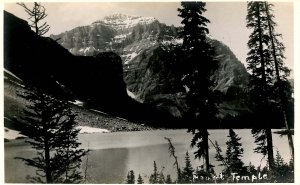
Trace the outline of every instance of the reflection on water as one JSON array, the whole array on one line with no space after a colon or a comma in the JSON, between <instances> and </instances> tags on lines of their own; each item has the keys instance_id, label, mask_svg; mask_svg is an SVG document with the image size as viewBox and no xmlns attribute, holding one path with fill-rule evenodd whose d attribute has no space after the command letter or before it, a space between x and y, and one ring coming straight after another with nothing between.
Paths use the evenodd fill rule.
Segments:
<instances>
[{"instance_id":1,"label":"reflection on water","mask_svg":"<svg viewBox=\"0 0 300 185\"><path fill-rule=\"evenodd\" d=\"M163 170L165 175L170 174L174 180L176 177L175 169L173 166L174 160L169 156L167 142L163 137L170 137L176 149L176 154L181 165L183 168L185 154L188 149L192 160L194 149L190 149L190 142L193 136L184 130L162 130L158 131L127 132L111 133L82 134L79 138L83 148L93 150L89 153L88 174L88 183L125 183L128 170L134 170L137 177L139 172L144 179L148 179L153 170L153 161L156 161L158 170ZM14 141L5 144L5 181L10 182L19 183L26 182L26 175L30 174L34 174L34 169L28 167L21 161L13 159L16 156L28 157L33 155L34 151L23 141ZM242 138L241 140L244 150L243 160L246 166L250 162L256 166L260 165L264 166L266 162L260 154L252 153L255 147L254 140L249 129L234 130ZM277 148L287 163L289 159L289 153L288 142L285 136L281 138L277 134L273 134L273 141L275 153ZM225 154L226 149L226 145L228 130L209 130L210 138L214 143L215 139L219 144ZM219 163L214 158L216 151L210 143L210 155L211 163L215 166L215 170L218 174L222 169L218 166ZM192 163L194 168L202 164L201 160L193 160ZM86 158L83 158L83 163L82 167L85 168L85 164Z\"/></svg>"},{"instance_id":2,"label":"reflection on water","mask_svg":"<svg viewBox=\"0 0 300 185\"><path fill-rule=\"evenodd\" d=\"M116 149L109 149L95 150L90 153L88 157L89 163L88 161L87 182L90 183L124 183L125 181L127 169L128 155L129 157L129 150L126 148L120 148ZM85 168L85 166L86 158L84 158L83 164L83 168Z\"/></svg>"}]
</instances>

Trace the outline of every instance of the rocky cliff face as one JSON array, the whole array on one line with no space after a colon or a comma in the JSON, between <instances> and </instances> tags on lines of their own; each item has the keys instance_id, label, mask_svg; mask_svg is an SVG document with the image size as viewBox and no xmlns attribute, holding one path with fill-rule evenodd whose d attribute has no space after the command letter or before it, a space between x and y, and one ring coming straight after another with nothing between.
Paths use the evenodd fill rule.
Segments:
<instances>
[{"instance_id":1,"label":"rocky cliff face","mask_svg":"<svg viewBox=\"0 0 300 185\"><path fill-rule=\"evenodd\" d=\"M184 113L186 109L184 101L185 98L182 89L178 88L172 67L172 45L182 44L180 40L176 39L178 28L160 23L155 18L147 17L142 17L116 14L104 18L103 20L97 21L87 26L75 28L58 35L51 35L55 39L60 38L59 43L75 55L92 55L102 51L113 51L120 55L123 63L124 79L128 89L136 100L157 106L162 110L170 113L176 117L181 117ZM226 94L228 101L235 101L235 106L242 106L242 101L241 93L248 83L248 75L246 69L227 46L223 43L214 39L210 39L211 44L216 48L216 57L220 62L219 68L212 77L217 82L216 89ZM233 115L237 113L236 111L231 112ZM232 107L229 109L236 109Z\"/></svg>"},{"instance_id":2,"label":"rocky cliff face","mask_svg":"<svg viewBox=\"0 0 300 185\"><path fill-rule=\"evenodd\" d=\"M60 34L58 35L51 35L52 38L56 39L60 38L59 43L66 48L73 54L86 56L93 55L96 53L106 51L115 51L121 56L124 63L127 64L143 50L157 44L157 39L161 36L162 30L165 30L167 26L158 22L154 17L144 17L116 14L105 17L103 20L96 21L90 25L78 27ZM173 28L172 32L175 32L175 28Z\"/></svg>"}]
</instances>

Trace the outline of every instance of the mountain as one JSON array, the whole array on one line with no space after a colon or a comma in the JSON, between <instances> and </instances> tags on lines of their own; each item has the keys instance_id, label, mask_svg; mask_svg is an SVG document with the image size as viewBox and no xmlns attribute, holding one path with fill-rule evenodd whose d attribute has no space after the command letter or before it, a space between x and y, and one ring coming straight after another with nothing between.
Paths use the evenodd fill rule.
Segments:
<instances>
[{"instance_id":1,"label":"mountain","mask_svg":"<svg viewBox=\"0 0 300 185\"><path fill-rule=\"evenodd\" d=\"M101 52L94 56L75 56L51 38L38 36L31 30L27 22L5 11L4 12L4 68L11 74L16 76L26 84L32 85L48 92L56 96L65 96L72 100L79 100L85 102L86 107L90 109L95 109L120 117L137 122L163 126L173 120L171 116L161 113L156 107L140 103L129 97L127 93L126 85L123 79L123 70L121 58L116 54L112 52Z\"/></svg>"},{"instance_id":2,"label":"mountain","mask_svg":"<svg viewBox=\"0 0 300 185\"><path fill-rule=\"evenodd\" d=\"M102 20L96 21L90 25L78 27L57 35L50 35L54 39L59 39L58 42L75 55L82 55L87 56L96 54L105 51L112 51L121 56L123 67L124 80L128 89L136 100L159 107L162 111L170 113L176 117L182 117L186 110L184 90L180 89L172 68L172 47L183 43L177 36L180 28L172 26L168 26L151 17L144 17L119 14L115 14L106 17ZM221 117L225 117L226 115L235 116L243 112L250 112L244 102L244 90L247 86L248 80L248 74L244 66L235 56L228 46L221 42L211 38L207 38L215 48L216 52L215 58L220 61L219 68L211 78L215 79L216 83L216 89L224 93L226 97L226 101L220 106L221 113Z\"/></svg>"},{"instance_id":3,"label":"mountain","mask_svg":"<svg viewBox=\"0 0 300 185\"><path fill-rule=\"evenodd\" d=\"M57 97L62 96L67 97L71 101L79 101L84 102L84 106L78 111L83 114L92 109L103 112L132 121L157 127L186 128L189 122L185 116L188 109L186 102L185 88L180 86L178 72L181 68L176 67L176 60L180 57L176 51L182 42L176 35L181 28L166 25L153 18L147 18L117 14L95 22L91 25L74 28L59 35L48 37L40 37L31 30L27 22L9 13L4 11L4 60L5 78L14 78L15 87L19 87L20 82L40 88ZM215 89L223 94L223 101L219 106L219 114L220 122L215 125L199 122L199 125L191 125L196 127L221 128L251 128L263 125L253 115L249 106L247 91L248 77L246 70L242 64L225 44L212 38L207 39L214 47L216 52L214 57L220 61L219 69L210 77L216 81ZM6 104L5 109L12 113L10 117L18 116L14 111L22 110L23 103L14 103L14 97L8 94L7 99L12 104ZM280 117L276 114L268 118L275 128Z\"/></svg>"},{"instance_id":4,"label":"mountain","mask_svg":"<svg viewBox=\"0 0 300 185\"><path fill-rule=\"evenodd\" d=\"M114 14L106 17L102 20L96 21L90 25L77 27L69 31L67 31L58 35L51 35L51 38L55 39L59 39L58 42L72 53L78 55L89 56L99 52L109 51L113 51L119 54L125 64L128 64L142 51L158 44L158 40L161 36L173 38L176 33L176 28L171 28L159 22L154 17L148 17L132 16L120 14ZM167 36L165 31L171 32Z\"/></svg>"}]
</instances>

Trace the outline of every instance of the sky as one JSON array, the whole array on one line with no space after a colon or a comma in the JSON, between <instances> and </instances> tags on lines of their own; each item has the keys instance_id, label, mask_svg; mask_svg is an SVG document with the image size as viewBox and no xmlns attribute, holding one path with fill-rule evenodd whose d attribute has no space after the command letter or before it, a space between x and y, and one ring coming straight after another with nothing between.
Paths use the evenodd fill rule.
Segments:
<instances>
[{"instance_id":1,"label":"sky","mask_svg":"<svg viewBox=\"0 0 300 185\"><path fill-rule=\"evenodd\" d=\"M180 26L181 19L178 15L177 9L180 8L180 2L105 2L87 2L89 3L77 2L59 3L55 2L47 3L45 2L41 4L46 8L48 16L46 20L51 27L48 34L57 34L74 28L78 26L88 25L97 20L103 19L106 16L115 13L122 13L130 15L147 16L155 17L157 19L161 22L170 25ZM207 25L210 31L210 36L221 41L231 48L233 52L242 63L246 66L246 59L248 50L247 43L251 30L246 29L246 21L247 7L246 2L207 2L206 7L207 10L204 15L211 23ZM274 8L275 21L278 25L275 32L283 34L283 42L286 48L285 54L286 58L286 64L289 68L294 69L293 60L294 62L294 52L293 45L294 37L293 30L294 32L293 2L271 2L275 5ZM4 9L23 19L27 20L28 16L22 8L14 3L4 3Z\"/></svg>"}]
</instances>

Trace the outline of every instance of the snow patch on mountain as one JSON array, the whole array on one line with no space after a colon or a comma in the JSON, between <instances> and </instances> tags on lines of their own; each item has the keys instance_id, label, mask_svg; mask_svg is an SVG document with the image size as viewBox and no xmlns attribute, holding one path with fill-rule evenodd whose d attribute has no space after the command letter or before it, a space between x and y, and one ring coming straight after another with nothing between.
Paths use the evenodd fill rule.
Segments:
<instances>
[{"instance_id":1,"label":"snow patch on mountain","mask_svg":"<svg viewBox=\"0 0 300 185\"><path fill-rule=\"evenodd\" d=\"M131 34L133 32L130 32L126 34L117 35L113 38L115 39L121 39L125 38Z\"/></svg>"},{"instance_id":2,"label":"snow patch on mountain","mask_svg":"<svg viewBox=\"0 0 300 185\"><path fill-rule=\"evenodd\" d=\"M181 46L183 43L183 39L174 38L170 40L164 40L160 42L161 47L162 45L162 50L167 51L169 52L172 48L172 46Z\"/></svg>"},{"instance_id":3,"label":"snow patch on mountain","mask_svg":"<svg viewBox=\"0 0 300 185\"><path fill-rule=\"evenodd\" d=\"M124 64L126 65L130 63L136 56L138 56L139 53L134 52L124 55L120 56L124 59Z\"/></svg>"},{"instance_id":4,"label":"snow patch on mountain","mask_svg":"<svg viewBox=\"0 0 300 185\"><path fill-rule=\"evenodd\" d=\"M80 54L78 55L87 56L93 55L93 53L99 52L99 49L96 49L96 48L92 46L87 46L89 47L84 47L80 48L77 52L77 50L78 49L74 48L69 49L70 52L74 54L78 52Z\"/></svg>"},{"instance_id":5,"label":"snow patch on mountain","mask_svg":"<svg viewBox=\"0 0 300 185\"><path fill-rule=\"evenodd\" d=\"M84 103L83 101L77 100L73 100L75 101L70 101L68 102L78 106L83 107Z\"/></svg>"},{"instance_id":6,"label":"snow patch on mountain","mask_svg":"<svg viewBox=\"0 0 300 185\"><path fill-rule=\"evenodd\" d=\"M80 134L84 134L99 133L109 133L110 131L106 129L97 128L86 126L79 126L75 128L80 129Z\"/></svg>"},{"instance_id":7,"label":"snow patch on mountain","mask_svg":"<svg viewBox=\"0 0 300 185\"><path fill-rule=\"evenodd\" d=\"M132 92L127 89L126 88L127 92L127 95L132 98L135 99L136 99L136 95L132 93Z\"/></svg>"},{"instance_id":8,"label":"snow patch on mountain","mask_svg":"<svg viewBox=\"0 0 300 185\"><path fill-rule=\"evenodd\" d=\"M109 16L104 17L104 19L99 21L94 22L93 24L100 24L112 26L115 29L119 30L133 27L139 24L149 24L157 20L156 18L152 17L133 16L124 14L117 13Z\"/></svg>"},{"instance_id":9,"label":"snow patch on mountain","mask_svg":"<svg viewBox=\"0 0 300 185\"><path fill-rule=\"evenodd\" d=\"M118 43L122 43L126 38L132 34L132 32L128 32L130 33L122 34L114 36L113 41L114 39L114 42Z\"/></svg>"},{"instance_id":10,"label":"snow patch on mountain","mask_svg":"<svg viewBox=\"0 0 300 185\"><path fill-rule=\"evenodd\" d=\"M160 43L164 46L173 44L174 45L182 45L183 43L183 39L179 39L175 38L177 39L165 40L164 40Z\"/></svg>"},{"instance_id":11,"label":"snow patch on mountain","mask_svg":"<svg viewBox=\"0 0 300 185\"><path fill-rule=\"evenodd\" d=\"M83 50L84 53L91 52L96 50L95 47L88 47L86 48L85 48L84 52Z\"/></svg>"}]
</instances>

